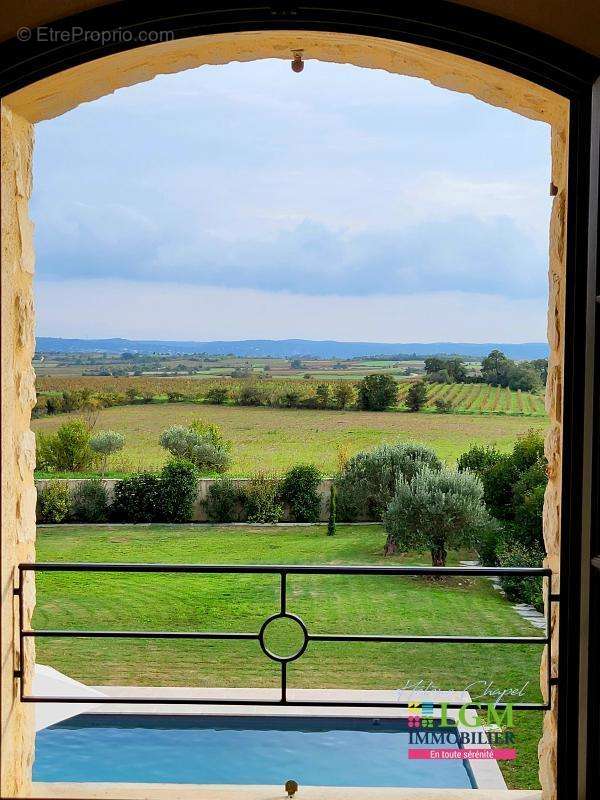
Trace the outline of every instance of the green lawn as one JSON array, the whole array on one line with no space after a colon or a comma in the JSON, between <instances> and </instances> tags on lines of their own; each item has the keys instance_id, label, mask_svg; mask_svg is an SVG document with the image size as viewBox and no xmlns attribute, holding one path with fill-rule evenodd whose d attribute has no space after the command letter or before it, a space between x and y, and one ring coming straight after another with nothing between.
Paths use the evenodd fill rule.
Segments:
<instances>
[{"instance_id":1,"label":"green lawn","mask_svg":"<svg viewBox=\"0 0 600 800\"><path fill-rule=\"evenodd\" d=\"M245 575L137 575L77 573L39 573L37 579L37 604L33 626L40 628L257 631L265 617L278 610L278 577ZM316 563L333 564L428 563L418 554L382 559L384 533L380 526L339 526L336 537L326 537L324 526L255 527L155 526L59 526L38 528L37 560L228 563ZM450 578L439 580L403 577L291 576L288 586L288 611L301 615L311 632L515 635L540 635L522 620L486 579ZM289 683L296 687L379 688L391 689L422 680L440 689L462 689L474 681L492 681L495 687L522 687L528 683L524 700L539 701L538 679L541 650L540 646L323 643L311 643L303 656L289 666ZM89 684L209 686L276 686L278 677L276 665L265 657L257 642L71 639L37 639L37 659ZM541 727L541 713L516 712L517 760L502 767L510 787L537 788L537 748ZM468 555L452 553L450 563Z\"/></svg>"},{"instance_id":2,"label":"green lawn","mask_svg":"<svg viewBox=\"0 0 600 800\"><path fill-rule=\"evenodd\" d=\"M226 437L232 441L232 476L246 476L260 469L281 473L297 462L315 463L326 475L337 471L339 454L351 455L361 450L372 448L381 443L399 439L422 442L433 447L442 459L451 463L473 443L487 444L496 443L501 450L510 450L517 436L532 428L543 431L547 424L546 418L449 414L423 414L293 409L202 405L176 403L115 407L100 411L96 429L110 429L123 433L126 441L123 453L112 458L111 469L116 475L133 470L160 467L167 459L167 454L159 445L160 432L169 426L186 424L198 417L221 426ZM32 420L32 430L54 431L71 416L61 414Z\"/></svg>"}]
</instances>

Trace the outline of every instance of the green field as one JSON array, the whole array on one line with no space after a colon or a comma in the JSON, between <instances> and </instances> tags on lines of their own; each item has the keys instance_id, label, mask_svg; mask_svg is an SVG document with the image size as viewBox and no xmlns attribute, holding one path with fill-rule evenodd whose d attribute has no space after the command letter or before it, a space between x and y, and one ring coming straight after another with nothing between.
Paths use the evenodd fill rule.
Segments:
<instances>
[{"instance_id":1,"label":"green field","mask_svg":"<svg viewBox=\"0 0 600 800\"><path fill-rule=\"evenodd\" d=\"M38 573L34 628L257 631L266 617L278 609L278 578L274 576L239 575L141 575L77 573ZM38 528L37 560L228 563L288 563L359 564L427 563L427 558L415 554L383 559L384 532L380 526L339 526L336 537L327 537L323 526L256 527L156 526L59 526ZM461 577L436 580L406 577L296 576L289 578L288 611L301 615L311 632L514 635L539 635L486 580ZM420 680L442 689L462 689L475 681L492 681L496 688L525 688L524 700L539 701L538 678L541 649L538 645L464 645L329 643L311 643L303 656L289 667L289 686L308 688L396 689ZM264 687L277 686L278 668L264 656L256 641L202 641L66 639L37 639L37 661L50 665L89 685L213 686ZM536 744L541 730L541 715L515 711L518 759L502 768L511 787L537 788ZM469 555L450 553L449 564Z\"/></svg>"},{"instance_id":2,"label":"green field","mask_svg":"<svg viewBox=\"0 0 600 800\"><path fill-rule=\"evenodd\" d=\"M201 405L186 403L167 403L114 407L99 411L96 429L111 429L123 433L126 439L125 450L111 462L113 474L161 466L168 458L158 442L161 431L171 425L186 424L196 417L221 425L226 437L233 442L231 475L245 476L260 470L280 472L299 462L311 462L319 466L326 475L336 471L340 454L347 455L398 439L423 442L433 447L444 461L451 463L473 443L496 443L501 450L509 450L517 436L532 428L543 430L546 425L546 418L494 415L438 414L344 411ZM33 430L55 431L70 415L61 414L32 420Z\"/></svg>"}]
</instances>

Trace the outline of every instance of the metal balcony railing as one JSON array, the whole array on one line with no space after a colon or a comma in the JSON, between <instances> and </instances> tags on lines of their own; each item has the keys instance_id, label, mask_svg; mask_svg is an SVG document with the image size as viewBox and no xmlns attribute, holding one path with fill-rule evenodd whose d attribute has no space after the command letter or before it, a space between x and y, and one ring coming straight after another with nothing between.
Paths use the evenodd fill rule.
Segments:
<instances>
[{"instance_id":1,"label":"metal balcony railing","mask_svg":"<svg viewBox=\"0 0 600 800\"><path fill-rule=\"evenodd\" d=\"M94 699L94 703L229 705L348 707L385 707L408 708L408 702L374 701L337 701L288 699L287 665L302 656L310 642L356 642L398 644L402 643L541 645L547 645L547 701L543 703L511 703L513 709L527 711L545 711L551 707L551 686L558 684L558 677L552 675L551 605L560 601L559 595L551 592L551 571L545 568L509 567L340 566L314 565L220 565L131 563L94 563L40 562L19 564L18 583L13 592L18 597L19 617L20 663L15 675L20 681L20 698L22 702L72 703L89 702L89 698L52 696L44 697L29 694L24 677L27 673L25 640L30 637L147 639L246 640L257 641L266 657L280 664L280 697L273 699L255 698L237 699L212 697L205 699L177 697L100 697ZM505 576L546 578L546 628L544 636L484 636L454 635L364 634L312 633L301 618L287 609L287 579L289 575L418 576L449 576L482 577ZM267 617L257 632L113 630L24 629L24 575L31 572L49 572L235 574L279 575L279 611ZM290 619L299 627L303 641L294 654L281 656L269 650L264 640L269 624L280 618ZM448 703L448 708L460 708L462 703ZM496 703L497 708L505 708L507 703Z\"/></svg>"}]
</instances>

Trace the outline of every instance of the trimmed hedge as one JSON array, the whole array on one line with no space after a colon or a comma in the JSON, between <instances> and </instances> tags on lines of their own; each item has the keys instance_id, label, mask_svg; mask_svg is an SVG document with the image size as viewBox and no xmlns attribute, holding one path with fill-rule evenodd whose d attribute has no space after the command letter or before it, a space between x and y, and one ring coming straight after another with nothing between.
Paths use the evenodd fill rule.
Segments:
<instances>
[{"instance_id":1,"label":"trimmed hedge","mask_svg":"<svg viewBox=\"0 0 600 800\"><path fill-rule=\"evenodd\" d=\"M76 486L72 496L72 516L74 520L86 523L103 523L108 521L110 510L107 492L101 479L85 480Z\"/></svg>"},{"instance_id":2,"label":"trimmed hedge","mask_svg":"<svg viewBox=\"0 0 600 800\"><path fill-rule=\"evenodd\" d=\"M322 475L317 467L311 464L301 464L290 468L284 476L280 483L279 494L282 502L289 508L291 516L298 522L315 522L319 520L321 509L321 498L318 490L322 479Z\"/></svg>"},{"instance_id":3,"label":"trimmed hedge","mask_svg":"<svg viewBox=\"0 0 600 800\"><path fill-rule=\"evenodd\" d=\"M209 520L213 522L222 523L239 521L242 498L242 494L232 479L227 477L220 477L211 484L208 490L208 496L205 502L206 513Z\"/></svg>"},{"instance_id":4,"label":"trimmed hedge","mask_svg":"<svg viewBox=\"0 0 600 800\"><path fill-rule=\"evenodd\" d=\"M135 475L125 478L116 484L113 497L112 512L113 519L118 522L147 523L154 521L159 517L160 497L160 477L154 472L142 472Z\"/></svg>"},{"instance_id":5,"label":"trimmed hedge","mask_svg":"<svg viewBox=\"0 0 600 800\"><path fill-rule=\"evenodd\" d=\"M185 461L175 461L167 464L161 471L158 490L159 491L158 510L160 521L178 523L191 521L193 514L193 510L197 495L197 489L198 473L194 465Z\"/></svg>"},{"instance_id":6,"label":"trimmed hedge","mask_svg":"<svg viewBox=\"0 0 600 800\"><path fill-rule=\"evenodd\" d=\"M49 482L38 498L38 503L39 521L43 523L51 523L58 524L69 520L72 513L72 504L70 491L68 485L61 481L57 480Z\"/></svg>"}]
</instances>

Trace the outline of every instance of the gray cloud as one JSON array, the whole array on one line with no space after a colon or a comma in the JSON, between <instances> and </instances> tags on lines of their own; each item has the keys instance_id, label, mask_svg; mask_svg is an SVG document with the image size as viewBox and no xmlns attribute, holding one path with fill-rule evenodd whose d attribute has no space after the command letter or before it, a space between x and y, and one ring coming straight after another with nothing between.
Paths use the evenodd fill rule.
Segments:
<instances>
[{"instance_id":1,"label":"gray cloud","mask_svg":"<svg viewBox=\"0 0 600 800\"><path fill-rule=\"evenodd\" d=\"M469 215L420 223L397 230L343 231L309 220L266 236L236 238L202 232L187 239L151 225L118 209L118 226L107 219L99 227L97 218L87 212L72 222L71 235L57 236L45 249L44 277L56 279L87 277L127 278L139 281L175 281L234 288L249 288L307 294L368 295L384 292L409 293L452 290L503 294L507 296L540 296L544 291L545 253L510 218L498 217L483 220Z\"/></svg>"}]
</instances>

